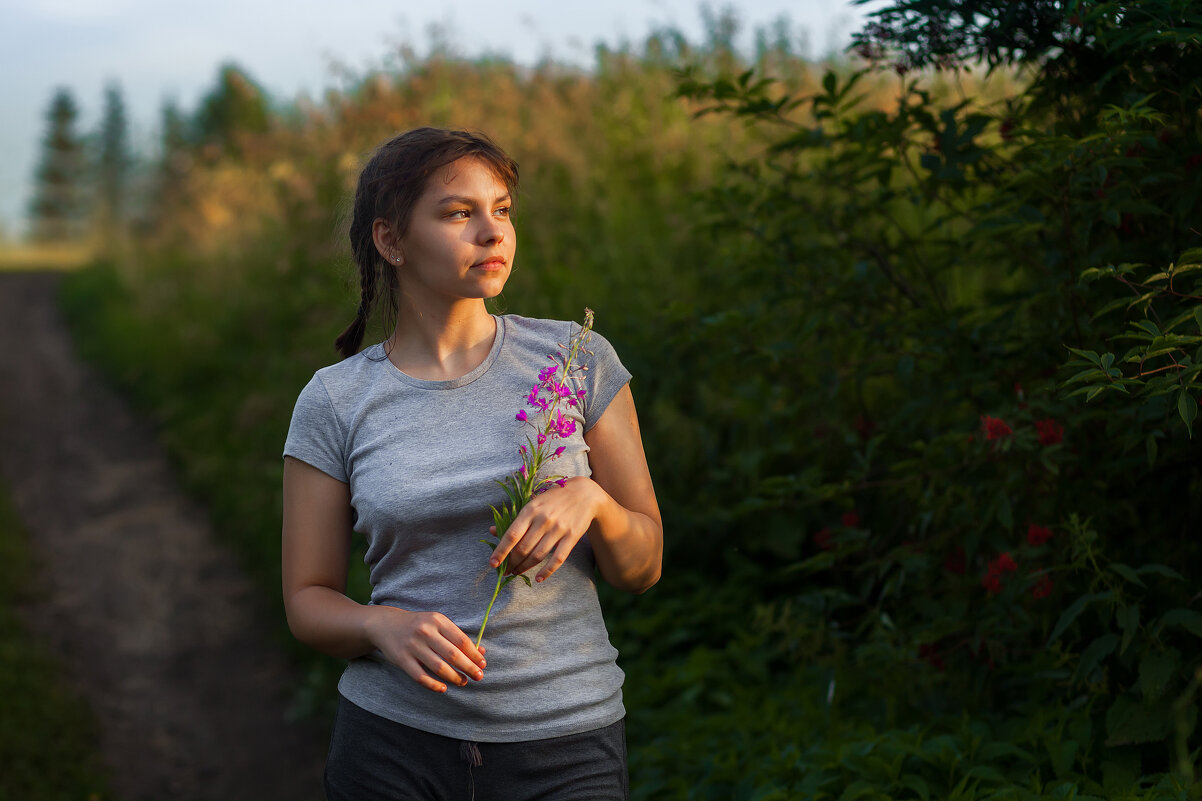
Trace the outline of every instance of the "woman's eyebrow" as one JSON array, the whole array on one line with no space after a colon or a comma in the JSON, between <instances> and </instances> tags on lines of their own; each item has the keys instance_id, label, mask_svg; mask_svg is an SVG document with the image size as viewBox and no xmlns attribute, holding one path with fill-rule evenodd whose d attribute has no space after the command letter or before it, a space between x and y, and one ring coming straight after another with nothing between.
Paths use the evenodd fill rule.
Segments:
<instances>
[{"instance_id":1,"label":"woman's eyebrow","mask_svg":"<svg viewBox=\"0 0 1202 801\"><path fill-rule=\"evenodd\" d=\"M451 195L443 198L438 201L437 205L445 205L453 203L458 203L466 205L474 205L475 199L467 196L459 195ZM506 192L495 199L494 204L508 201L511 197L510 193Z\"/></svg>"}]
</instances>

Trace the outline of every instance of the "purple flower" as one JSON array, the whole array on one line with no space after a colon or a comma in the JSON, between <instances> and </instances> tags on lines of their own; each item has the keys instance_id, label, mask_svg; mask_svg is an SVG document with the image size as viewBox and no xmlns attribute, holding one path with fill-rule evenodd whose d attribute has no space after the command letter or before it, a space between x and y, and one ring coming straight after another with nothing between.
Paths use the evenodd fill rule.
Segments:
<instances>
[{"instance_id":1,"label":"purple flower","mask_svg":"<svg viewBox=\"0 0 1202 801\"><path fill-rule=\"evenodd\" d=\"M558 486L562 488L566 485L566 479L562 478L560 478L555 481L555 482Z\"/></svg>"},{"instance_id":2,"label":"purple flower","mask_svg":"<svg viewBox=\"0 0 1202 801\"><path fill-rule=\"evenodd\" d=\"M518 472L523 478L527 478L528 474L527 466L523 463Z\"/></svg>"},{"instance_id":3,"label":"purple flower","mask_svg":"<svg viewBox=\"0 0 1202 801\"><path fill-rule=\"evenodd\" d=\"M537 444L540 445L544 444L547 440L547 436L543 433L539 433L537 436Z\"/></svg>"},{"instance_id":4,"label":"purple flower","mask_svg":"<svg viewBox=\"0 0 1202 801\"><path fill-rule=\"evenodd\" d=\"M562 455L566 448L563 446L561 446L556 449L551 458L557 458Z\"/></svg>"},{"instance_id":5,"label":"purple flower","mask_svg":"<svg viewBox=\"0 0 1202 801\"><path fill-rule=\"evenodd\" d=\"M516 416L516 420L520 422L525 422L528 418L526 411L524 409L518 411Z\"/></svg>"},{"instance_id":6,"label":"purple flower","mask_svg":"<svg viewBox=\"0 0 1202 801\"><path fill-rule=\"evenodd\" d=\"M557 436L561 438L566 438L571 436L576 430L576 425L575 421L564 416L562 412L557 410L555 419L550 422L550 427Z\"/></svg>"}]
</instances>

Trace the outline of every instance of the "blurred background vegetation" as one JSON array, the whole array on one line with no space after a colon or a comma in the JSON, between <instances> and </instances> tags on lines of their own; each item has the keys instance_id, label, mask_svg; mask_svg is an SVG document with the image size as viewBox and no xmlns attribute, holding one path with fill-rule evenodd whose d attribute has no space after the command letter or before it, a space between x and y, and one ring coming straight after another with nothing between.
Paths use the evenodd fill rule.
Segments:
<instances>
[{"instance_id":1,"label":"blurred background vegetation","mask_svg":"<svg viewBox=\"0 0 1202 801\"><path fill-rule=\"evenodd\" d=\"M735 17L715 16L701 43L664 29L637 46L599 51L592 70L432 53L389 71L356 76L315 103L271 99L238 66L226 65L197 109L164 108L160 153L136 160L125 142L119 91L108 96L102 131L86 149L75 132L69 92L51 101L34 234L46 240L90 239L100 257L67 282L64 300L86 350L153 416L185 479L277 606L281 448L295 396L314 370L334 360L333 339L354 313L356 282L342 233L353 180L372 147L400 130L427 124L485 129L520 162L519 265L497 310L572 319L588 304L630 369L668 538L663 581L638 599L605 592L606 615L627 676L632 781L635 798L1197 798L1199 648L1202 626L1197 594L1202 478L1193 428L1202 391L1202 118L1202 11L1186 0L900 0L875 13L844 60L811 64L766 30L753 54L734 49ZM309 666L307 685L296 688L296 714L327 715L339 665L291 645L281 616L280 642Z\"/></svg>"}]
</instances>

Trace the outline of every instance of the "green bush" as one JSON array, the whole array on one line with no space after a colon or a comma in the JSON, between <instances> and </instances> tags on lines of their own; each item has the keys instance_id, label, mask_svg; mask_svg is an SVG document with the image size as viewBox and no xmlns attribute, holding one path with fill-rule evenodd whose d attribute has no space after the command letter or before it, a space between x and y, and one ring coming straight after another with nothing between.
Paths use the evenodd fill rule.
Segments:
<instances>
[{"instance_id":1,"label":"green bush","mask_svg":"<svg viewBox=\"0 0 1202 801\"><path fill-rule=\"evenodd\" d=\"M604 54L593 76L433 58L390 80L371 75L303 124L246 135L237 165L218 160L192 176L181 195L233 227L184 258L170 254L192 217L181 217L133 256L74 279L69 302L81 327L99 336L98 355L154 409L185 473L276 595L279 451L292 400L353 307L328 237L347 172L343 157L391 127L456 118L448 103L471 100L528 169L518 216L523 258L504 306L517 313L574 317L587 302L633 372L649 459L668 527L665 579L638 599L605 591L604 604L627 677L632 773L636 798L1196 798L1199 612L1194 597L1202 498L1194 425L1200 392L1198 231L1200 15L1187 3L902 0L875 15L858 48L893 71L835 69L816 83L809 65L780 52L749 66L723 46ZM979 60L997 67L991 82L960 72L951 80L919 71ZM239 200L219 187L239 187L266 215L218 213ZM307 698L327 698L333 663L318 663ZM547 114L505 116L535 98Z\"/></svg>"}]
</instances>

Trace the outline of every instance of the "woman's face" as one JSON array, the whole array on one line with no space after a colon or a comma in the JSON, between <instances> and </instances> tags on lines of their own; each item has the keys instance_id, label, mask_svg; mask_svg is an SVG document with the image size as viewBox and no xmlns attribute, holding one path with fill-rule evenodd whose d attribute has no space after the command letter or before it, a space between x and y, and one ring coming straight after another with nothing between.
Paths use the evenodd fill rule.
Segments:
<instances>
[{"instance_id":1,"label":"woman's face","mask_svg":"<svg viewBox=\"0 0 1202 801\"><path fill-rule=\"evenodd\" d=\"M512 200L508 189L485 162L473 157L465 157L447 166L433 176L414 206L407 231L397 244L398 265L401 292L418 304L493 297L500 293L511 272L516 249L516 238L510 215Z\"/></svg>"}]
</instances>

